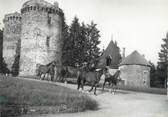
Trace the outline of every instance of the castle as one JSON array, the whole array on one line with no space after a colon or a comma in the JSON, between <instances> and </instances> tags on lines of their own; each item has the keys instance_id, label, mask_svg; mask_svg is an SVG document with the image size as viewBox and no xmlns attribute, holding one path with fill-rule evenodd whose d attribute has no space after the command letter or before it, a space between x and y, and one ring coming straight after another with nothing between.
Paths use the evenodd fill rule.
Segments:
<instances>
[{"instance_id":1,"label":"castle","mask_svg":"<svg viewBox=\"0 0 168 117\"><path fill-rule=\"evenodd\" d=\"M61 9L59 7L57 1L53 4L47 2L43 0L30 0L26 2L22 6L21 10L21 14L17 12L5 15L5 17L3 21L4 22L3 43L3 57L6 63L9 70L11 71L16 57L18 55L20 55L19 66L19 75L22 76L32 76L36 75L37 64L40 64L45 65L55 60L59 64L61 65L61 58L62 54L61 50L62 42L62 21L63 13Z\"/></svg>"}]
</instances>

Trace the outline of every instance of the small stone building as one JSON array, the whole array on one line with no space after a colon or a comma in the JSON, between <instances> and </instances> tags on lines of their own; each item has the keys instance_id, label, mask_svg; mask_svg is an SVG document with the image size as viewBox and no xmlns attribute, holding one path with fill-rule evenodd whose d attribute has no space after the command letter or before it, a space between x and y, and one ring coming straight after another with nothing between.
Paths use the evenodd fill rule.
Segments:
<instances>
[{"instance_id":1,"label":"small stone building","mask_svg":"<svg viewBox=\"0 0 168 117\"><path fill-rule=\"evenodd\" d=\"M150 65L144 57L145 56L140 55L137 51L134 51L134 52L125 58L124 58L120 64L119 68L121 71L121 72L120 76L124 83L124 85L132 87L150 87Z\"/></svg>"}]
</instances>

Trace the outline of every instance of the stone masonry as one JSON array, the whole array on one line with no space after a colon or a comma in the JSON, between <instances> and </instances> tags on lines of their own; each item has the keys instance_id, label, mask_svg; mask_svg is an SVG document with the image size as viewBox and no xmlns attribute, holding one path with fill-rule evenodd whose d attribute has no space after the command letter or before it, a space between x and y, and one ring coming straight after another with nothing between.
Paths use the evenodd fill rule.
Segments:
<instances>
[{"instance_id":1,"label":"stone masonry","mask_svg":"<svg viewBox=\"0 0 168 117\"><path fill-rule=\"evenodd\" d=\"M10 68L13 62L15 53L16 43L20 38L21 40L20 57L20 63L19 61L20 66L19 73L20 76L35 76L36 74L37 64L40 64L45 65L55 60L59 66L60 64L61 66L61 58L62 54L61 50L62 42L62 18L63 14L62 10L58 7L58 3L56 2L53 4L47 2L43 0L30 0L26 2L22 5L21 12L21 16L18 12L18 18L16 17L11 16L11 14L5 16L4 23L5 24L4 31L4 41L5 39L4 48L4 52L3 50L5 60Z\"/></svg>"},{"instance_id":2,"label":"stone masonry","mask_svg":"<svg viewBox=\"0 0 168 117\"><path fill-rule=\"evenodd\" d=\"M20 39L21 31L21 17L20 13L16 12L14 13L13 13L5 15L5 17L3 21L4 23L3 40L3 57L7 65L7 67L10 71L12 70L12 66L14 62L16 53L17 44Z\"/></svg>"}]
</instances>

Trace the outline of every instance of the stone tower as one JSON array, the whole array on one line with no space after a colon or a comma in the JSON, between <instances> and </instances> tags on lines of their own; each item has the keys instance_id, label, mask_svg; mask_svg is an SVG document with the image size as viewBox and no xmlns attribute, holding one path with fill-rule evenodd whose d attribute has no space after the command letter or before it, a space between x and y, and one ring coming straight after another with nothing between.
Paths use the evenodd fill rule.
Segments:
<instances>
[{"instance_id":1,"label":"stone tower","mask_svg":"<svg viewBox=\"0 0 168 117\"><path fill-rule=\"evenodd\" d=\"M17 50L18 43L20 39L21 33L21 14L16 12L14 13L13 13L5 15L5 17L3 21L4 25L3 38L3 57L6 63L8 68L11 72L12 68L12 66L14 62L15 58L15 55L19 53L16 53L16 48Z\"/></svg>"},{"instance_id":2,"label":"stone tower","mask_svg":"<svg viewBox=\"0 0 168 117\"><path fill-rule=\"evenodd\" d=\"M19 75L22 76L29 76L36 75L36 68L37 64L40 64L45 65L55 60L59 63L56 64L61 64L61 58L62 54L61 50L62 40L62 14L63 16L62 10L58 7L58 3L51 4L43 0L29 0L23 4L21 11L22 19L21 43L21 49L20 66L20 70Z\"/></svg>"}]
</instances>

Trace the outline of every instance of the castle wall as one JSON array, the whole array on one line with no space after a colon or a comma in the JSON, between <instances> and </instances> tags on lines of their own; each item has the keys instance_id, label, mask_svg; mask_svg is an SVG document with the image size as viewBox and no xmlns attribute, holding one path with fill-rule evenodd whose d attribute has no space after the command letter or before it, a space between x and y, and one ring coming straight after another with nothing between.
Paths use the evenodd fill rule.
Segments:
<instances>
[{"instance_id":1,"label":"castle wall","mask_svg":"<svg viewBox=\"0 0 168 117\"><path fill-rule=\"evenodd\" d=\"M138 65L123 65L119 67L119 68L121 72L120 76L123 81L124 79L124 85L134 87L150 87L150 67Z\"/></svg>"},{"instance_id":2,"label":"castle wall","mask_svg":"<svg viewBox=\"0 0 168 117\"><path fill-rule=\"evenodd\" d=\"M21 16L20 14L16 12L17 13L13 13L5 15L5 17L3 21L4 23L3 40L3 57L6 63L8 68L11 72L12 68L12 66L14 62L16 53L17 44L20 39L21 31Z\"/></svg>"},{"instance_id":3,"label":"castle wall","mask_svg":"<svg viewBox=\"0 0 168 117\"><path fill-rule=\"evenodd\" d=\"M46 7L42 6L28 6L21 9L22 17L22 23L21 42L21 48L20 67L20 71L19 75L22 76L29 76L36 75L36 65L39 64L45 65L57 59L60 62L57 64L61 64L61 54L62 56L61 50L61 46L62 40L61 42L62 29L61 14L59 10L60 9Z\"/></svg>"}]
</instances>

